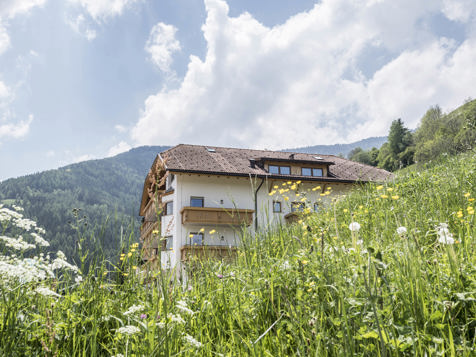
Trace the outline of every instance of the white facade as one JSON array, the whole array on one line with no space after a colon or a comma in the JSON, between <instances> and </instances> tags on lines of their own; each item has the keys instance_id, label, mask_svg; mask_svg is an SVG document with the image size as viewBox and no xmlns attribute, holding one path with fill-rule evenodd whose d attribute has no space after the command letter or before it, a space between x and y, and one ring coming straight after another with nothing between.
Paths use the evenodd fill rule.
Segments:
<instances>
[{"instance_id":1,"label":"white facade","mask_svg":"<svg viewBox=\"0 0 476 357\"><path fill-rule=\"evenodd\" d=\"M243 227L238 225L233 226L208 223L194 223L182 224L182 208L191 206L191 197L198 197L203 198L203 207L208 208L243 209L254 210L253 222L247 229L254 231L254 220L257 214L259 229L265 229L270 226L285 221L284 217L291 212L291 203L305 201L307 207L313 210L325 204L332 195L344 192L349 189L350 185L341 183L302 182L294 180L275 180L269 181L258 178L188 173L177 173L172 181L168 176L166 190L171 193L162 197L162 203L173 202L173 213L167 212L161 216L160 236L168 239L166 249L160 252L161 265L164 270L179 266L181 262L181 253L184 248L193 244L190 234L203 233L203 239L200 243L205 247L239 247ZM275 201L280 202L282 212L273 212L273 205ZM257 198L255 206L255 191Z\"/></svg>"}]
</instances>

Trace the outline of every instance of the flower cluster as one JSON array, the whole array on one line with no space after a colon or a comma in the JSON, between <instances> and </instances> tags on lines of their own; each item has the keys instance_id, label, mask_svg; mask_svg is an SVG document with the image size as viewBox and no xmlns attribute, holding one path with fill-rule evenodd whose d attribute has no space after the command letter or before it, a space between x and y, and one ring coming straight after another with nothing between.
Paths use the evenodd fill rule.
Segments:
<instances>
[{"instance_id":1,"label":"flower cluster","mask_svg":"<svg viewBox=\"0 0 476 357\"><path fill-rule=\"evenodd\" d=\"M454 241L452 233L449 232L448 225L445 223L440 223L438 227L437 225L438 242L440 243L453 245L455 241Z\"/></svg>"}]
</instances>

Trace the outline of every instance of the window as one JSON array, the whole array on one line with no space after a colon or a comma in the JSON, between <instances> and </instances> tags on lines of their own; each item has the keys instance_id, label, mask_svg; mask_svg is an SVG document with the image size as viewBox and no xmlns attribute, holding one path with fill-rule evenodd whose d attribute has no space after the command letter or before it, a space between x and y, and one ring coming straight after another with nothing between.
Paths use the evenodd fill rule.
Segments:
<instances>
[{"instance_id":1,"label":"window","mask_svg":"<svg viewBox=\"0 0 476 357\"><path fill-rule=\"evenodd\" d=\"M190 206L193 207L204 207L204 197L195 197L193 195L190 199Z\"/></svg>"},{"instance_id":2,"label":"window","mask_svg":"<svg viewBox=\"0 0 476 357\"><path fill-rule=\"evenodd\" d=\"M313 168L312 172L312 176L315 176L319 177L323 176L323 169L319 168Z\"/></svg>"},{"instance_id":3,"label":"window","mask_svg":"<svg viewBox=\"0 0 476 357\"><path fill-rule=\"evenodd\" d=\"M316 201L316 203L314 203L313 208L314 212L318 212L319 210L319 205Z\"/></svg>"},{"instance_id":4,"label":"window","mask_svg":"<svg viewBox=\"0 0 476 357\"><path fill-rule=\"evenodd\" d=\"M282 212L281 207L281 202L279 201L273 201L273 212L276 213L280 213Z\"/></svg>"},{"instance_id":5,"label":"window","mask_svg":"<svg viewBox=\"0 0 476 357\"><path fill-rule=\"evenodd\" d=\"M291 205L291 212L302 212L304 210L304 206L305 206L303 202L293 202Z\"/></svg>"},{"instance_id":6,"label":"window","mask_svg":"<svg viewBox=\"0 0 476 357\"><path fill-rule=\"evenodd\" d=\"M189 235L190 245L194 246L195 245L203 245L203 240L204 234L201 232L191 232Z\"/></svg>"},{"instance_id":7,"label":"window","mask_svg":"<svg viewBox=\"0 0 476 357\"><path fill-rule=\"evenodd\" d=\"M169 201L165 203L164 211L164 215L172 215L173 213L173 201Z\"/></svg>"},{"instance_id":8,"label":"window","mask_svg":"<svg viewBox=\"0 0 476 357\"><path fill-rule=\"evenodd\" d=\"M323 169L321 168L303 168L305 167L301 168L301 175L303 176L307 176L322 177L323 175Z\"/></svg>"},{"instance_id":9,"label":"window","mask_svg":"<svg viewBox=\"0 0 476 357\"><path fill-rule=\"evenodd\" d=\"M273 174L290 175L290 167L288 166L283 166L269 165L268 170L269 173Z\"/></svg>"},{"instance_id":10,"label":"window","mask_svg":"<svg viewBox=\"0 0 476 357\"><path fill-rule=\"evenodd\" d=\"M311 176L312 174L312 169L310 168L302 168L301 171L302 176Z\"/></svg>"},{"instance_id":11,"label":"window","mask_svg":"<svg viewBox=\"0 0 476 357\"><path fill-rule=\"evenodd\" d=\"M165 249L168 250L172 250L173 248L173 236L166 236L165 239Z\"/></svg>"}]
</instances>

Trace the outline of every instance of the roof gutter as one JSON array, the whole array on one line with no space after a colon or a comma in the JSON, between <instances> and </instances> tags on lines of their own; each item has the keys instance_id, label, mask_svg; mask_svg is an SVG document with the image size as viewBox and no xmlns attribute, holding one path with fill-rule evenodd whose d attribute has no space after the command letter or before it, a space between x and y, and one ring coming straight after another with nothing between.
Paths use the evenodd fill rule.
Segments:
<instances>
[{"instance_id":1,"label":"roof gutter","mask_svg":"<svg viewBox=\"0 0 476 357\"><path fill-rule=\"evenodd\" d=\"M255 233L257 232L258 228L258 202L257 198L258 192L262 186L265 180L265 178L261 178L261 182L259 186L257 188L254 193L254 197L255 213Z\"/></svg>"}]
</instances>

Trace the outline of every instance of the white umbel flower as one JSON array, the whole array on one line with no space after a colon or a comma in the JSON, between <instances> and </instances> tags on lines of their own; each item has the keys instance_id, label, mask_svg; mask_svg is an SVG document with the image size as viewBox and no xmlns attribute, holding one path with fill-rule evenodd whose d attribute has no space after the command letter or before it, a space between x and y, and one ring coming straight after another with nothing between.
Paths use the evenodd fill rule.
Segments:
<instances>
[{"instance_id":1,"label":"white umbel flower","mask_svg":"<svg viewBox=\"0 0 476 357\"><path fill-rule=\"evenodd\" d=\"M406 234L407 232L407 228L403 226L399 227L398 227L396 231L399 236L402 236Z\"/></svg>"},{"instance_id":2,"label":"white umbel flower","mask_svg":"<svg viewBox=\"0 0 476 357\"><path fill-rule=\"evenodd\" d=\"M140 329L138 327L130 325L126 325L126 326L118 328L115 333L119 333L125 335L130 335L128 336L135 334L140 333Z\"/></svg>"},{"instance_id":3,"label":"white umbel flower","mask_svg":"<svg viewBox=\"0 0 476 357\"><path fill-rule=\"evenodd\" d=\"M353 232L357 232L359 231L361 227L359 223L357 222L351 222L349 226L349 230Z\"/></svg>"},{"instance_id":4,"label":"white umbel flower","mask_svg":"<svg viewBox=\"0 0 476 357\"><path fill-rule=\"evenodd\" d=\"M449 232L448 225L445 223L440 223L438 227L437 226L438 242L441 243L446 244L450 244L450 245L454 244L453 234Z\"/></svg>"},{"instance_id":5,"label":"white umbel flower","mask_svg":"<svg viewBox=\"0 0 476 357\"><path fill-rule=\"evenodd\" d=\"M201 342L197 341L196 339L191 336L187 334L184 334L183 338L187 343L196 348L200 348L202 346Z\"/></svg>"},{"instance_id":6,"label":"white umbel flower","mask_svg":"<svg viewBox=\"0 0 476 357\"><path fill-rule=\"evenodd\" d=\"M128 310L123 313L123 315L127 316L143 310L144 308L144 306L140 305L132 305Z\"/></svg>"}]
</instances>

